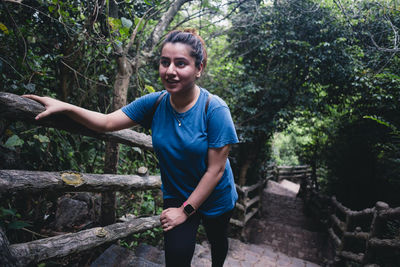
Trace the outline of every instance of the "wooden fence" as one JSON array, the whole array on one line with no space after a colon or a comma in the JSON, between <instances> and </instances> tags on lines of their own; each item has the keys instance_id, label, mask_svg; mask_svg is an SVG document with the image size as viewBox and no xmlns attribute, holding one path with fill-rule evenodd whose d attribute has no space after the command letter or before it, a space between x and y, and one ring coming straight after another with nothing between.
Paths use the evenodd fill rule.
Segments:
<instances>
[{"instance_id":1,"label":"wooden fence","mask_svg":"<svg viewBox=\"0 0 400 267\"><path fill-rule=\"evenodd\" d=\"M48 259L66 256L70 254L90 249L105 243L114 241L142 231L160 226L159 216L152 216L133 219L128 221L71 233L41 239L29 242L10 245L4 233L0 227L0 261L2 266L25 266L34 264ZM17 194L24 194L31 193L38 194L46 192L76 192L80 191L93 192L130 191L152 189L159 189L161 185L160 176L152 176L100 174L91 174L72 172L54 172L11 170L0 170L0 197L5 198ZM109 133L97 133L86 128L63 115L55 115L38 122L34 120L35 116L44 110L43 106L35 101L12 94L1 92L0 97L0 118L15 121L26 121L48 127L52 127L103 140L116 142L145 149L152 149L151 137L131 130L125 130Z\"/></svg>"},{"instance_id":2,"label":"wooden fence","mask_svg":"<svg viewBox=\"0 0 400 267\"><path fill-rule=\"evenodd\" d=\"M267 175L253 186L238 186L239 200L236 206L240 214L237 219L232 219L231 223L243 227L261 208L261 197L268 180L279 182L285 179L300 184L300 189L298 196L303 199L306 213L312 216L325 226L334 247L334 258L331 262L332 266L394 266L400 266L400 208L390 208L386 203L377 202L375 207L357 211L353 211L342 204L333 197L329 197L319 192L315 174L309 166L280 166L270 165L267 170Z\"/></svg>"},{"instance_id":3,"label":"wooden fence","mask_svg":"<svg viewBox=\"0 0 400 267\"><path fill-rule=\"evenodd\" d=\"M236 185L239 197L236 207L237 210L234 217L230 222L235 225L240 227L244 227L250 219L258 213L261 209L262 201L262 197L263 191L267 184L268 180L272 180L280 183L284 179L300 184L306 177L311 175L311 171L310 167L306 165L300 166L277 166L273 164L267 167L266 172L266 176L259 180L256 184L249 186L242 186Z\"/></svg>"},{"instance_id":4,"label":"wooden fence","mask_svg":"<svg viewBox=\"0 0 400 267\"><path fill-rule=\"evenodd\" d=\"M333 266L365 266L400 266L400 207L394 208L390 208L385 202L377 202L375 207L366 209L359 211L354 211L346 207L342 204L334 197L329 197L318 192L310 176L309 175L303 183L303 198L307 212L324 224L335 247L335 257L332 263Z\"/></svg>"}]
</instances>

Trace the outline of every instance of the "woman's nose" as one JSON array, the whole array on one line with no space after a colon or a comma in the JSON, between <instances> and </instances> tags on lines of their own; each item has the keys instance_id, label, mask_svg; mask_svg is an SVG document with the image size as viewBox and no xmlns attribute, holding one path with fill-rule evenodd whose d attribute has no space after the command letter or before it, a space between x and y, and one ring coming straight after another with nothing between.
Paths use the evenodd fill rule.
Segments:
<instances>
[{"instance_id":1,"label":"woman's nose","mask_svg":"<svg viewBox=\"0 0 400 267\"><path fill-rule=\"evenodd\" d=\"M168 67L166 71L167 74L175 74L176 72L175 66L172 62Z\"/></svg>"}]
</instances>

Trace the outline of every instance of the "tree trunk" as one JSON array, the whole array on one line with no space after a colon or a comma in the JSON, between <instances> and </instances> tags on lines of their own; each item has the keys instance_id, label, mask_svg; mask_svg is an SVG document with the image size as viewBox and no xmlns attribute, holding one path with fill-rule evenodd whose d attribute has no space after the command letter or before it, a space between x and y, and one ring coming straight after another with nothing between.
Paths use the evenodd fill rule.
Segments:
<instances>
[{"instance_id":1,"label":"tree trunk","mask_svg":"<svg viewBox=\"0 0 400 267\"><path fill-rule=\"evenodd\" d=\"M127 56L124 52L129 50L129 47L121 48L123 47L117 47L118 53L120 55L117 60L118 70L114 86L113 103L113 111L119 109L126 104L127 96L127 92L131 75L133 71L133 67ZM147 45L142 51L141 60L134 60L135 64L141 64L138 62L145 61L150 57L151 57L154 49L166 28L168 27L172 20L183 4L191 0L175 0L170 5L166 13L164 13L151 35L146 43ZM115 193L111 194L102 194L102 210L101 221L102 225L106 225L115 222ZM106 146L106 155L104 173L117 173L118 153L118 145L109 142ZM116 17L118 13L116 11L118 8L114 1L110 1L110 16Z\"/></svg>"},{"instance_id":2,"label":"tree trunk","mask_svg":"<svg viewBox=\"0 0 400 267\"><path fill-rule=\"evenodd\" d=\"M114 111L119 109L126 105L127 99L127 92L131 75L132 75L132 66L128 60L126 56L120 56L117 60L118 68L118 72L116 76L116 80L114 85L112 110ZM115 208L116 202L115 196L115 192L108 192L102 194L101 216L100 221L102 226L107 225L114 223L116 218ZM117 174L117 167L119 156L119 144L112 142L107 142L106 146L105 157L105 161L104 174Z\"/></svg>"},{"instance_id":3,"label":"tree trunk","mask_svg":"<svg viewBox=\"0 0 400 267\"><path fill-rule=\"evenodd\" d=\"M244 186L246 183L246 178L248 170L252 162L250 158L247 158L244 163L241 167L240 169L239 180L239 184L240 186Z\"/></svg>"},{"instance_id":4,"label":"tree trunk","mask_svg":"<svg viewBox=\"0 0 400 267\"><path fill-rule=\"evenodd\" d=\"M257 159L261 158L260 152L262 152L262 145L260 144L264 144L263 138L260 137L255 139L252 143L244 143L239 151L239 157L241 160L239 175L239 181L238 181L240 186L244 186L246 184L248 176L248 172L250 168L259 168Z\"/></svg>"},{"instance_id":5,"label":"tree trunk","mask_svg":"<svg viewBox=\"0 0 400 267\"><path fill-rule=\"evenodd\" d=\"M146 46L142 52L142 53L146 59L147 58L151 57L154 51L154 49L158 43L161 39L165 31L172 21L176 14L185 3L193 0L176 0L171 3L170 4L168 10L164 13L160 19L159 23L156 26L151 34L150 38L146 41Z\"/></svg>"}]
</instances>

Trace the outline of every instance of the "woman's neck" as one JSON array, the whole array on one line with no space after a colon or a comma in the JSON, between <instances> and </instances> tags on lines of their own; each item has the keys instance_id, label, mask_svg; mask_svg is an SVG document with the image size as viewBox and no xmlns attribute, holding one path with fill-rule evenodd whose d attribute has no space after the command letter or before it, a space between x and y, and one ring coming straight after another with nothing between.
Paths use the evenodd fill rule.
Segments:
<instances>
[{"instance_id":1,"label":"woman's neck","mask_svg":"<svg viewBox=\"0 0 400 267\"><path fill-rule=\"evenodd\" d=\"M200 94L200 89L196 84L193 89L182 95L181 94L177 94L171 95L170 100L170 102L172 106L178 113L182 113L187 111L192 107L195 105Z\"/></svg>"}]
</instances>

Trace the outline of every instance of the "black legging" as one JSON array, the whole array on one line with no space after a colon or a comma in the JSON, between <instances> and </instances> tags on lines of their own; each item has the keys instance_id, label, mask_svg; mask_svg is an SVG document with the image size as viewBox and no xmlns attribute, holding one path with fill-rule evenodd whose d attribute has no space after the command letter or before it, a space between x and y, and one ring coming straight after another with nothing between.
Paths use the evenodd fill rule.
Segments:
<instances>
[{"instance_id":1,"label":"black legging","mask_svg":"<svg viewBox=\"0 0 400 267\"><path fill-rule=\"evenodd\" d=\"M228 251L228 241L227 234L229 221L234 210L232 210L217 217L208 218L198 212L189 217L185 222L164 233L164 240L166 264L167 267L190 267L195 248L197 230L201 221L206 231L207 237L211 245L212 267L222 267ZM164 202L164 209L172 207L180 207L184 202L176 199L166 199Z\"/></svg>"}]
</instances>

